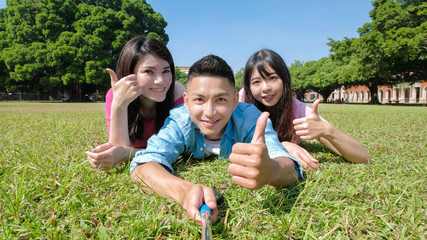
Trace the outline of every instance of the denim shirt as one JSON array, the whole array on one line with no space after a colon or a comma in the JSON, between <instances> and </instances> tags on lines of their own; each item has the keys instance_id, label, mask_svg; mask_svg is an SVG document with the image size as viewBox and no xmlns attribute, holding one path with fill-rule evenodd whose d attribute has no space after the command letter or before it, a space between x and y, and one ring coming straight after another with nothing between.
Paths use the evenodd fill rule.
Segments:
<instances>
[{"instance_id":1,"label":"denim shirt","mask_svg":"<svg viewBox=\"0 0 427 240\"><path fill-rule=\"evenodd\" d=\"M173 175L172 165L180 155L189 156L196 159L202 159L205 155L205 139L199 128L192 122L187 108L184 104L170 110L170 115L165 121L163 126L158 133L152 136L148 141L146 149L138 151L135 156L130 165L130 173L140 164L152 161L159 163L164 167ZM261 113L254 105L240 102L234 111L227 125L223 136L221 140L219 158L228 158L232 151L232 147L236 142L250 143L256 127L256 123ZM278 139L277 134L274 130L270 119L268 119L265 135L265 142L268 149L269 157L273 159L280 156L284 156L293 160L300 180L303 179L301 166L296 159L289 154Z\"/></svg>"}]
</instances>

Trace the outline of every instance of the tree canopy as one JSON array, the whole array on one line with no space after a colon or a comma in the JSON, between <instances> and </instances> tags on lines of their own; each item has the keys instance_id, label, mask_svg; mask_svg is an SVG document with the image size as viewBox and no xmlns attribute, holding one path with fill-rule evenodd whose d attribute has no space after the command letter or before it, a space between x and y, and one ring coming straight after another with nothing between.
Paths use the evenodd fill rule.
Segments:
<instances>
[{"instance_id":1,"label":"tree canopy","mask_svg":"<svg viewBox=\"0 0 427 240\"><path fill-rule=\"evenodd\" d=\"M114 68L119 54L122 48L131 37L142 34L162 41L166 44L169 39L164 30L167 24L160 13L156 13L150 5L144 0L39 0L9 0L6 8L0 10L0 64L1 68L0 91L28 91L55 94L59 91L66 91L73 94L74 100L81 100L83 95L92 92L96 89L107 89L109 85L109 78L104 69L107 67Z\"/></svg>"},{"instance_id":2,"label":"tree canopy","mask_svg":"<svg viewBox=\"0 0 427 240\"><path fill-rule=\"evenodd\" d=\"M348 65L345 74L347 78L344 82L348 85L367 85L372 95L371 102L378 103L377 90L379 85L395 85L404 82L412 83L426 78L427 54L427 3L424 1L410 0L406 1L382 0L377 0L372 3L375 8L369 13L373 22L364 24L364 26L358 29L359 38L345 39L341 41L335 41L330 39L329 45L333 53L332 58L343 65Z\"/></svg>"},{"instance_id":3,"label":"tree canopy","mask_svg":"<svg viewBox=\"0 0 427 240\"><path fill-rule=\"evenodd\" d=\"M369 88L371 95L371 103L378 103L377 90L380 85L396 85L404 82L411 83L426 79L427 53L427 2L418 0L377 0L372 3L374 9L370 12L371 22L365 24L358 29L359 38L345 38L339 41L328 39L331 53L329 57L325 57L317 61L311 61L304 63L297 61L290 66L293 88L298 97L302 98L306 90L311 89L317 91L325 98L335 89L341 86L349 87L360 85L365 85Z\"/></svg>"}]
</instances>

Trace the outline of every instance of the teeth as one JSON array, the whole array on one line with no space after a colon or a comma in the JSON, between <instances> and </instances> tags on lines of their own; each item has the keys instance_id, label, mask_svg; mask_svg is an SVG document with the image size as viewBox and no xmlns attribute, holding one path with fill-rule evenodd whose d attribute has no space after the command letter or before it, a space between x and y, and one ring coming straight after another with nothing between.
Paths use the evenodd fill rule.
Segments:
<instances>
[{"instance_id":1,"label":"teeth","mask_svg":"<svg viewBox=\"0 0 427 240\"><path fill-rule=\"evenodd\" d=\"M156 92L160 92L164 90L164 88L153 88L152 91Z\"/></svg>"}]
</instances>

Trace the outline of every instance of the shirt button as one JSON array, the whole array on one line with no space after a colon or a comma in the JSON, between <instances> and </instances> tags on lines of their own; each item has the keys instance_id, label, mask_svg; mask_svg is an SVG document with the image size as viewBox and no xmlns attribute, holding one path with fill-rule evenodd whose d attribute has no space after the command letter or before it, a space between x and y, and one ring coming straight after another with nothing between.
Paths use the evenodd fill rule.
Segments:
<instances>
[{"instance_id":1,"label":"shirt button","mask_svg":"<svg viewBox=\"0 0 427 240\"><path fill-rule=\"evenodd\" d=\"M203 151L205 149L201 148L200 147L200 151Z\"/></svg>"}]
</instances>

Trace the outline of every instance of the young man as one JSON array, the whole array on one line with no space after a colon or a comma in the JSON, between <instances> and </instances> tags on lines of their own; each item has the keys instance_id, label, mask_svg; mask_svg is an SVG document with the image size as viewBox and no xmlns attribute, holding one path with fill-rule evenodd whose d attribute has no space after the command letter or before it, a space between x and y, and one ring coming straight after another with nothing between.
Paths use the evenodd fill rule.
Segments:
<instances>
[{"instance_id":1,"label":"young man","mask_svg":"<svg viewBox=\"0 0 427 240\"><path fill-rule=\"evenodd\" d=\"M188 76L187 91L183 95L185 104L173 109L158 134L151 137L145 150L137 152L131 164L131 176L133 180L140 182L143 190L151 190L163 196L173 199L181 204L190 218L194 218L197 223L201 223L199 211L204 202L212 209L213 222L215 222L218 214L215 195L213 189L203 185L187 181L173 175L172 165L181 154L197 159L201 159L212 154L216 154L221 158L229 158L230 163L228 170L233 176L232 181L248 189L258 189L267 184L274 186L286 186L295 183L298 179L302 179L301 167L297 161L287 153L273 129L271 122L268 118L268 113L261 113L255 106L238 102L238 94L235 90L234 74L228 64L221 58L210 54L191 65Z\"/></svg>"}]
</instances>

